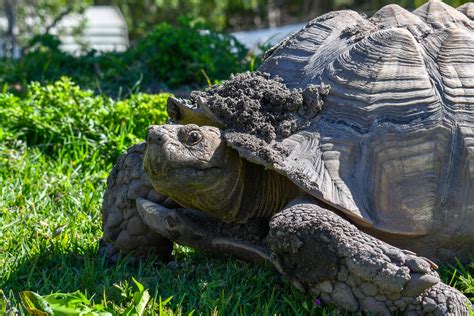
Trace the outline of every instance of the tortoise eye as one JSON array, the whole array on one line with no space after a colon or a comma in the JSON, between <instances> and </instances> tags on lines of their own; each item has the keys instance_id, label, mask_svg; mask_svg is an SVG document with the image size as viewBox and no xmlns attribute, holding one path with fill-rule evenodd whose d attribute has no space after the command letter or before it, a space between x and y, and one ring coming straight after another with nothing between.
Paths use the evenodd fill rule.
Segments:
<instances>
[{"instance_id":1,"label":"tortoise eye","mask_svg":"<svg viewBox=\"0 0 474 316\"><path fill-rule=\"evenodd\" d=\"M199 132L194 130L189 133L187 138L186 141L186 145L192 146L195 145L200 142L202 138L202 134Z\"/></svg>"}]
</instances>

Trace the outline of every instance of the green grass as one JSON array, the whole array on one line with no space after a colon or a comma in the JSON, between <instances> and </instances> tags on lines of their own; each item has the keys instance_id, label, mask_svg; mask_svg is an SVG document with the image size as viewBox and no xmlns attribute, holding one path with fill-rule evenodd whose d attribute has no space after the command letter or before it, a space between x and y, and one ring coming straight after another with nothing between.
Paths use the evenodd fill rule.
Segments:
<instances>
[{"instance_id":1,"label":"green grass","mask_svg":"<svg viewBox=\"0 0 474 316\"><path fill-rule=\"evenodd\" d=\"M136 264L124 257L115 265L109 265L98 253L98 241L101 236L101 204L107 176L116 158L116 154L140 138L141 128L152 123L162 123L166 118L161 115L165 104L162 100L143 108L144 100L150 101L150 97L142 96L139 102L128 100L117 102L100 100L90 94L72 93L76 100L68 105L67 109L45 122L40 110L45 111L57 94L70 94L71 87L58 86L38 87L37 95L21 100L0 94L0 118L2 122L0 140L0 286L10 304L24 312L18 296L21 291L29 290L45 295L57 292L68 293L79 291L94 302L118 314L123 313L131 303L136 289L132 277L149 289L151 300L146 309L146 314L176 315L187 314L220 315L245 314L267 315L320 314L335 314L336 310L315 305L313 298L299 293L285 280L268 269L227 257L217 258L182 247L175 247L175 261L165 265L151 258ZM474 261L469 265L442 268L444 279L474 299ZM94 120L85 122L79 111L87 105L89 113L95 113ZM152 109L158 112L152 117L145 115ZM50 136L46 138L30 136L38 133ZM41 129L34 125L43 120Z\"/></svg>"},{"instance_id":2,"label":"green grass","mask_svg":"<svg viewBox=\"0 0 474 316\"><path fill-rule=\"evenodd\" d=\"M0 260L0 287L12 300L20 291L31 290L43 295L58 292L72 292L79 290L89 297L94 296L95 303L104 302L121 312L130 300L133 277L146 286L157 301L173 297L166 306L166 311L178 314L198 313L209 314L215 311L222 315L255 313L264 315L309 313L321 308L315 306L310 297L303 296L269 270L229 258L208 258L203 254L181 247L175 249L176 261L166 266L152 259L136 264L129 264L126 257L116 265L109 265L97 254L98 240L101 236L101 223L100 206L109 164L104 171L102 166L88 162L86 167L82 162L90 154L79 149L73 154L78 162L72 162L68 154L59 151L59 159L43 154L39 148L29 148L22 144L16 144L13 148L1 147L0 180L1 193L0 236L2 242ZM160 306L156 304L149 307L149 313Z\"/></svg>"}]
</instances>

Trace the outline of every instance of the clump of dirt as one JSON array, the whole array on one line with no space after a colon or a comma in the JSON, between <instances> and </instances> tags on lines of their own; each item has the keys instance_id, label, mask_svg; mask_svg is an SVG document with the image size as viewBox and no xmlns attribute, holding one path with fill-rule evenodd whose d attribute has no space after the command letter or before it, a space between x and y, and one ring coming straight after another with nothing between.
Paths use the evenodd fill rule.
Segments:
<instances>
[{"instance_id":1,"label":"clump of dirt","mask_svg":"<svg viewBox=\"0 0 474 316\"><path fill-rule=\"evenodd\" d=\"M297 131L309 126L312 120L323 108L323 97L329 93L329 86L323 85L310 85L304 89L288 89L280 78L271 78L269 74L258 72L248 72L233 76L230 80L218 85L211 87L204 91L199 91L191 93L191 100L197 103L198 98L225 126L227 130L243 133L248 133L264 140L269 144L272 140L285 138Z\"/></svg>"}]
</instances>

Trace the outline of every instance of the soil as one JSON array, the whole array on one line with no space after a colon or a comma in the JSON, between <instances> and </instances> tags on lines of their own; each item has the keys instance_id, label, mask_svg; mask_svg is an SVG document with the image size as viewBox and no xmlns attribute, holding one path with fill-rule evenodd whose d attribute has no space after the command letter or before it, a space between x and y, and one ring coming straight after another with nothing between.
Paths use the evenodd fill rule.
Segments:
<instances>
[{"instance_id":1,"label":"soil","mask_svg":"<svg viewBox=\"0 0 474 316\"><path fill-rule=\"evenodd\" d=\"M229 80L219 85L213 86L204 91L199 91L191 93L191 101L196 102L197 98L202 98L204 103L219 120L226 123L226 131L250 134L269 143L274 140L279 140L287 137L299 130L309 126L312 120L323 109L324 98L329 92L329 86L323 85L310 85L304 89L288 89L279 77L272 78L269 74L258 72L236 74Z\"/></svg>"}]
</instances>

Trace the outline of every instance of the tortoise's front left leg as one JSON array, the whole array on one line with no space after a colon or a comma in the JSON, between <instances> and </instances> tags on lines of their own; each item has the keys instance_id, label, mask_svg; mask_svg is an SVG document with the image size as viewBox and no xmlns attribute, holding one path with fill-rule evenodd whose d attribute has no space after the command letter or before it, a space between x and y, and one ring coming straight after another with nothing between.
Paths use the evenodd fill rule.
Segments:
<instances>
[{"instance_id":1,"label":"tortoise's front left leg","mask_svg":"<svg viewBox=\"0 0 474 316\"><path fill-rule=\"evenodd\" d=\"M413 253L393 247L361 231L356 227L333 212L311 203L293 203L272 218L267 241L273 253L272 257L277 267L301 288L309 290L327 303L331 303L350 311L368 311L379 315L388 315L396 313L446 315L468 315L469 300L457 290L442 283L435 271L436 267L432 262Z\"/></svg>"}]
</instances>

